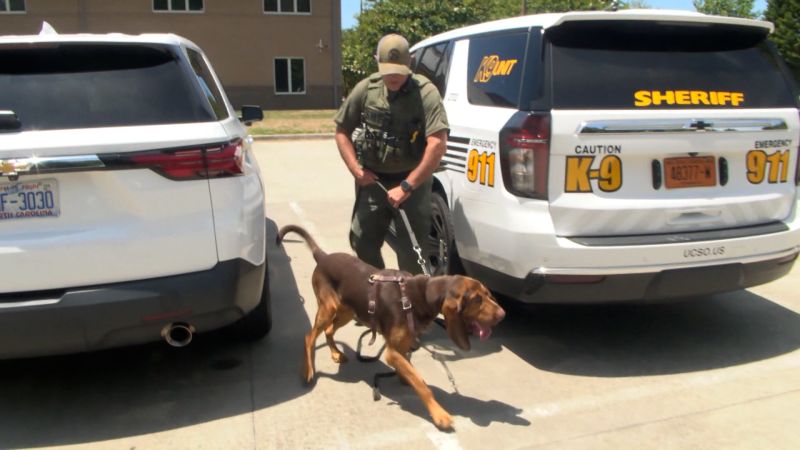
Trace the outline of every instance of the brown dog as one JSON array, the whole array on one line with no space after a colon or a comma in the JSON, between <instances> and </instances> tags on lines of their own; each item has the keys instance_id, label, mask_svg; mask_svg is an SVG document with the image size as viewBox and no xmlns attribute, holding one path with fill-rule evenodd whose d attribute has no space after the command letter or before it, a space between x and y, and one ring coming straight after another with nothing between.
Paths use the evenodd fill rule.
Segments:
<instances>
[{"instance_id":1,"label":"brown dog","mask_svg":"<svg viewBox=\"0 0 800 450\"><path fill-rule=\"evenodd\" d=\"M386 341L385 360L417 393L427 408L435 425L441 429L452 429L452 418L433 397L433 393L407 358L418 338L420 331L430 324L440 312L444 316L448 335L461 349L470 349L469 330L483 341L491 335L491 328L504 318L505 312L494 300L487 288L476 280L463 276L446 276L428 277L395 270L382 270L370 265L351 255L343 253L325 254L306 231L299 226L287 225L279 230L278 243L289 232L297 233L306 241L317 264L312 276L312 284L318 303L318 309L314 325L305 338L305 350L302 373L303 380L310 385L314 378L314 350L317 337L323 330L334 361L338 363L347 362L346 356L335 346L333 335L337 330L355 317L362 323L371 325ZM392 281L380 283L377 290L369 280L374 274L393 279L404 278L406 295L412 308L404 310L402 305L400 284ZM372 296L375 310L370 314L369 300Z\"/></svg>"}]
</instances>

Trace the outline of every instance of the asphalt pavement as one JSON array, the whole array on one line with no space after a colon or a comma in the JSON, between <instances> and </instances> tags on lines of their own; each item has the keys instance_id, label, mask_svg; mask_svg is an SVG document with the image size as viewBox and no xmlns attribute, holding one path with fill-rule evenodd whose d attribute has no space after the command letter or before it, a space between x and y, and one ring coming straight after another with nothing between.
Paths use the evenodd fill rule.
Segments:
<instances>
[{"instance_id":1,"label":"asphalt pavement","mask_svg":"<svg viewBox=\"0 0 800 450\"><path fill-rule=\"evenodd\" d=\"M490 449L547 448L559 449L692 448L800 449L800 318L800 268L796 266L786 278L753 289L659 305L540 306L512 308L487 342L474 342L471 352L458 351L441 328L431 327L412 359L440 402L455 418L455 432L438 432L414 392L395 378L382 381L380 400L372 400L372 375L388 369L384 362L358 363L354 353L364 328L347 324L335 337L351 363L334 364L321 336L317 343L317 383L310 388L300 383L301 344L317 310L310 283L313 261L306 245L294 236L280 246L271 243L268 250L275 327L268 337L254 344L233 343L220 333L201 334L185 349L172 349L163 343L85 354L0 362L0 448L173 449L430 449ZM257 141L255 147L267 190L267 220L272 238L279 227L291 223L306 227L324 250L349 252L347 237L354 187L331 139ZM364 353L378 352L380 341ZM394 263L391 251L385 250L388 263Z\"/></svg>"}]
</instances>

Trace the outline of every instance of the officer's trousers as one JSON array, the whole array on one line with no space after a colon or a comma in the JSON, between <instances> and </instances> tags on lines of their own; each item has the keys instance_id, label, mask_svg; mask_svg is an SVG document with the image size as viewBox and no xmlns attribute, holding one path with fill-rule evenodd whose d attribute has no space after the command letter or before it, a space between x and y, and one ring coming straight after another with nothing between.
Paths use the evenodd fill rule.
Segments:
<instances>
[{"instance_id":1,"label":"officer's trousers","mask_svg":"<svg viewBox=\"0 0 800 450\"><path fill-rule=\"evenodd\" d=\"M414 274L421 274L422 270L418 262L418 255L414 252L409 235L398 211L389 204L387 193L376 184L357 189L356 198L350 232L350 242L352 248L360 259L379 268L386 268L381 253L381 248L385 240L390 223L394 218L398 241L396 250L399 268ZM431 198L432 178L413 190L411 195L401 206L405 211L415 236L422 248L427 240L431 226ZM398 186L399 182L384 184L389 189Z\"/></svg>"}]
</instances>

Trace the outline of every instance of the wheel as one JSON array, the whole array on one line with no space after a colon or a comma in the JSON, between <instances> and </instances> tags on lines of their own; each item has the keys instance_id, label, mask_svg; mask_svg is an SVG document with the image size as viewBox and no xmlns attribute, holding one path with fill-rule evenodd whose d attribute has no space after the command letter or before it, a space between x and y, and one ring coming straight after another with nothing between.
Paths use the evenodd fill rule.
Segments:
<instances>
[{"instance_id":1,"label":"wheel","mask_svg":"<svg viewBox=\"0 0 800 450\"><path fill-rule=\"evenodd\" d=\"M254 341L262 338L270 332L272 325L271 298L269 284L269 273L267 261L265 259L265 271L262 291L259 303L256 307L241 319L230 326L230 333L237 339L245 341Z\"/></svg>"},{"instance_id":2,"label":"wheel","mask_svg":"<svg viewBox=\"0 0 800 450\"><path fill-rule=\"evenodd\" d=\"M431 231L424 245L429 259L429 264L433 275L463 274L464 272L455 244L455 232L451 213L446 200L440 192L434 191L431 196Z\"/></svg>"}]
</instances>

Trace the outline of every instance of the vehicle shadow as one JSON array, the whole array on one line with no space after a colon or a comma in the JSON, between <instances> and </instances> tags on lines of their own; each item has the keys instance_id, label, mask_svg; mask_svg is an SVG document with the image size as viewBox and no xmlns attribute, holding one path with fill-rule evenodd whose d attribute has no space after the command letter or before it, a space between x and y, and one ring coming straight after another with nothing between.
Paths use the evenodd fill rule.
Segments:
<instances>
[{"instance_id":1,"label":"vehicle shadow","mask_svg":"<svg viewBox=\"0 0 800 450\"><path fill-rule=\"evenodd\" d=\"M19 360L0 361L0 448L23 448L79 444L141 435L174 429L238 415L296 398L308 392L298 384L297 364L281 364L287 355L301 355L302 336L310 327L287 255L274 241L277 231L276 223L267 219L269 273L271 283L273 330L264 340L251 344L233 341L224 330L197 335L191 345L178 349L160 343L91 353ZM254 390L266 384L270 385L268 395L255 395Z\"/></svg>"},{"instance_id":2,"label":"vehicle shadow","mask_svg":"<svg viewBox=\"0 0 800 450\"><path fill-rule=\"evenodd\" d=\"M604 377L616 377L658 375L699 371L733 366L761 360L788 353L800 348L800 315L751 292L743 290L729 293L665 304L637 304L568 306L507 304L509 312L506 318L497 328L493 338L500 339L505 347L538 369L565 374Z\"/></svg>"}]
</instances>

